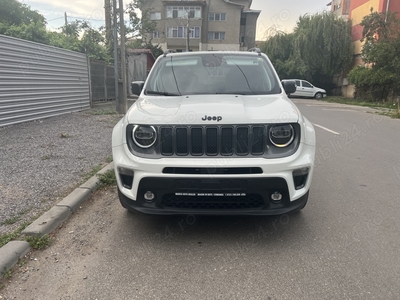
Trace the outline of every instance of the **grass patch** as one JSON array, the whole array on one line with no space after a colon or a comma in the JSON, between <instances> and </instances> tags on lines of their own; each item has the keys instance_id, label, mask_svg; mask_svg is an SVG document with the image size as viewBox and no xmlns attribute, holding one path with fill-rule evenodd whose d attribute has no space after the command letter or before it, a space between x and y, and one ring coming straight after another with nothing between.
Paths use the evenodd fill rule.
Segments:
<instances>
[{"instance_id":1,"label":"grass patch","mask_svg":"<svg viewBox=\"0 0 400 300\"><path fill-rule=\"evenodd\" d=\"M42 249L48 246L51 242L51 238L47 235L42 235L44 236L27 236L25 240L29 243L32 248L38 250Z\"/></svg>"},{"instance_id":2,"label":"grass patch","mask_svg":"<svg viewBox=\"0 0 400 300\"><path fill-rule=\"evenodd\" d=\"M14 224L20 220L20 218L21 217L15 216L13 217L12 217L0 223L0 225L10 225Z\"/></svg>"},{"instance_id":3,"label":"grass patch","mask_svg":"<svg viewBox=\"0 0 400 300\"><path fill-rule=\"evenodd\" d=\"M111 186L116 185L116 176L114 170L112 170L114 169L106 171L104 174L99 174L97 175L99 179L100 183L100 187L107 187Z\"/></svg>"},{"instance_id":4,"label":"grass patch","mask_svg":"<svg viewBox=\"0 0 400 300\"><path fill-rule=\"evenodd\" d=\"M0 247L4 246L6 244L11 241L16 239L20 236L22 231L30 224L29 222L25 222L21 224L20 227L11 233L4 234L0 235Z\"/></svg>"},{"instance_id":5,"label":"grass patch","mask_svg":"<svg viewBox=\"0 0 400 300\"><path fill-rule=\"evenodd\" d=\"M105 159L107 163L111 163L113 161L113 157L111 156L109 156Z\"/></svg>"},{"instance_id":6,"label":"grass patch","mask_svg":"<svg viewBox=\"0 0 400 300\"><path fill-rule=\"evenodd\" d=\"M379 110L377 114L388 116L394 118L400 118L400 109L398 103L388 102L374 102L366 101L361 99L357 100L357 99L348 98L337 96L329 96L320 100L331 103L338 103L343 104L360 106L374 108Z\"/></svg>"},{"instance_id":7,"label":"grass patch","mask_svg":"<svg viewBox=\"0 0 400 300\"><path fill-rule=\"evenodd\" d=\"M49 155L44 155L46 156L42 156L41 159L42 160L47 160L51 158L51 156Z\"/></svg>"},{"instance_id":8,"label":"grass patch","mask_svg":"<svg viewBox=\"0 0 400 300\"><path fill-rule=\"evenodd\" d=\"M338 103L352 105L363 106L375 108L387 108L392 109L393 107L394 106L390 103L376 102L371 102L360 99L360 100L349 98L337 96L329 96L320 100L320 101L324 101L332 103Z\"/></svg>"},{"instance_id":9,"label":"grass patch","mask_svg":"<svg viewBox=\"0 0 400 300\"><path fill-rule=\"evenodd\" d=\"M102 169L102 165L100 164L96 166L95 165L92 170L87 173L83 175L83 180L85 181L92 177L93 176Z\"/></svg>"}]
</instances>

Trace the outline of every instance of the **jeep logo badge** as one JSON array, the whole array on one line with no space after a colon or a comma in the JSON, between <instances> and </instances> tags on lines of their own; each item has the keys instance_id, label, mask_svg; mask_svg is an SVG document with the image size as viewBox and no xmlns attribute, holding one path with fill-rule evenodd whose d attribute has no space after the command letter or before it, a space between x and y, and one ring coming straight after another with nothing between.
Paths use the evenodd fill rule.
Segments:
<instances>
[{"instance_id":1,"label":"jeep logo badge","mask_svg":"<svg viewBox=\"0 0 400 300\"><path fill-rule=\"evenodd\" d=\"M212 121L210 120L216 121L218 122L222 120L222 117L220 116L209 116L205 115L202 119L204 121Z\"/></svg>"}]
</instances>

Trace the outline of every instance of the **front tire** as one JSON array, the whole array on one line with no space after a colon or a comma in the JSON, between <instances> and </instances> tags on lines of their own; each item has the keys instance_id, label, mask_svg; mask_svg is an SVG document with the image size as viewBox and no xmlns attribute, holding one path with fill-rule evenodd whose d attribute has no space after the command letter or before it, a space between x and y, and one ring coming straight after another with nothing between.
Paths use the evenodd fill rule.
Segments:
<instances>
[{"instance_id":1,"label":"front tire","mask_svg":"<svg viewBox=\"0 0 400 300\"><path fill-rule=\"evenodd\" d=\"M318 100L321 100L323 98L323 94L319 92L315 94L315 98Z\"/></svg>"}]
</instances>

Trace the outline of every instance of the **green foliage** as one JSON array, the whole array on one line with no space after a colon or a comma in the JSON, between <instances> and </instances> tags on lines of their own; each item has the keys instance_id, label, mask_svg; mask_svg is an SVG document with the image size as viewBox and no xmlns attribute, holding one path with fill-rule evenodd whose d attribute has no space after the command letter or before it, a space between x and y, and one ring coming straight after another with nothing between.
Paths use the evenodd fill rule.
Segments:
<instances>
[{"instance_id":1,"label":"green foliage","mask_svg":"<svg viewBox=\"0 0 400 300\"><path fill-rule=\"evenodd\" d=\"M19 226L15 231L11 233L1 234L0 237L0 247L4 246L4 245L13 240L14 240L19 237L21 233L29 224L28 222L25 222Z\"/></svg>"},{"instance_id":2,"label":"green foliage","mask_svg":"<svg viewBox=\"0 0 400 300\"><path fill-rule=\"evenodd\" d=\"M31 10L30 7L16 0L0 0L0 34L6 35L41 43L47 44L48 40L46 28L46 22L44 17L36 11Z\"/></svg>"},{"instance_id":3,"label":"green foliage","mask_svg":"<svg viewBox=\"0 0 400 300\"><path fill-rule=\"evenodd\" d=\"M363 41L365 41L362 52L362 57L364 62L369 64L369 66L356 66L349 74L349 81L356 85L356 96L370 99L376 101L385 101L391 95L400 93L400 20L392 13L380 13L374 12L364 18L361 24L363 27Z\"/></svg>"},{"instance_id":4,"label":"green foliage","mask_svg":"<svg viewBox=\"0 0 400 300\"><path fill-rule=\"evenodd\" d=\"M153 10L150 8L144 10L144 5L147 0L132 0L127 7L127 12L129 16L129 25L126 32L131 36L129 37L137 39L139 38L146 44L151 43L151 39L148 38L150 33L156 30L157 26L156 21L150 19L150 12ZM141 12L141 16L140 18L137 12L140 10Z\"/></svg>"},{"instance_id":5,"label":"green foliage","mask_svg":"<svg viewBox=\"0 0 400 300\"><path fill-rule=\"evenodd\" d=\"M26 240L30 245L33 249L35 249L39 250L44 248L48 246L51 242L51 238L47 235L42 235L44 236L28 236L27 235Z\"/></svg>"},{"instance_id":6,"label":"green foliage","mask_svg":"<svg viewBox=\"0 0 400 300\"><path fill-rule=\"evenodd\" d=\"M23 24L28 25L32 23L40 25L45 28L46 23L45 18L41 14L36 11L31 10L30 7L16 0L0 0L0 17L1 23L9 26L16 25L18 26Z\"/></svg>"},{"instance_id":7,"label":"green foliage","mask_svg":"<svg viewBox=\"0 0 400 300\"><path fill-rule=\"evenodd\" d=\"M136 49L150 49L155 57L156 58L164 52L159 45L152 45L152 39L150 33L156 30L157 26L156 21L150 19L150 14L153 9L151 8L145 9L144 6L146 0L132 0L132 2L128 4L127 11L129 18L129 25L126 32L129 36L131 40L126 46ZM141 12L141 17L136 13L140 10Z\"/></svg>"},{"instance_id":8,"label":"green foliage","mask_svg":"<svg viewBox=\"0 0 400 300\"><path fill-rule=\"evenodd\" d=\"M30 7L16 0L0 0L0 34L6 35L31 41L54 46L87 54L91 58L107 61L111 59L104 46L104 38L102 34L99 30L95 29L87 22L75 21L61 27L61 32L50 32L46 30L46 22L44 16L37 12L30 9Z\"/></svg>"},{"instance_id":9,"label":"green foliage","mask_svg":"<svg viewBox=\"0 0 400 300\"><path fill-rule=\"evenodd\" d=\"M352 59L352 41L350 33L351 26L350 22L344 20L336 17L330 13L320 13L322 14L308 15L300 17L293 33L289 34L279 33L273 36L261 45L261 50L267 54L276 68L278 73L281 78L302 78L307 79L317 85L326 88L328 91L332 86L333 77L339 74L351 65Z\"/></svg>"},{"instance_id":10,"label":"green foliage","mask_svg":"<svg viewBox=\"0 0 400 300\"><path fill-rule=\"evenodd\" d=\"M116 176L114 170L109 170L102 174L97 174L97 176L99 179L100 183L100 187L106 187L116 185Z\"/></svg>"},{"instance_id":11,"label":"green foliage","mask_svg":"<svg viewBox=\"0 0 400 300\"><path fill-rule=\"evenodd\" d=\"M49 38L49 43L50 45L58 47L87 54L91 58L102 60L109 62L111 58L107 52L104 43L104 37L98 30L93 28L88 22L75 21L61 27L61 33L51 32L48 34Z\"/></svg>"}]
</instances>

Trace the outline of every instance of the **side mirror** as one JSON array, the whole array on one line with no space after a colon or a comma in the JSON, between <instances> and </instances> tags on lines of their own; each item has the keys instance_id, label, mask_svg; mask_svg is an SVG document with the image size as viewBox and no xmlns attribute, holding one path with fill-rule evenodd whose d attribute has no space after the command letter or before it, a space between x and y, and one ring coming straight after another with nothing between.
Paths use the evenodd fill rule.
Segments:
<instances>
[{"instance_id":1,"label":"side mirror","mask_svg":"<svg viewBox=\"0 0 400 300\"><path fill-rule=\"evenodd\" d=\"M132 94L136 95L140 95L140 94L142 90L144 85L144 81L133 81L131 84L131 88Z\"/></svg>"},{"instance_id":2,"label":"side mirror","mask_svg":"<svg viewBox=\"0 0 400 300\"><path fill-rule=\"evenodd\" d=\"M288 80L290 81L282 81L282 84L286 93L287 94L291 94L295 92L296 92L296 87L297 89L295 81Z\"/></svg>"}]
</instances>

